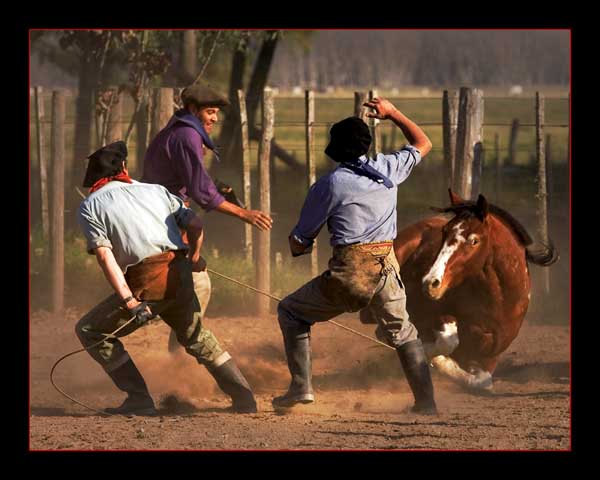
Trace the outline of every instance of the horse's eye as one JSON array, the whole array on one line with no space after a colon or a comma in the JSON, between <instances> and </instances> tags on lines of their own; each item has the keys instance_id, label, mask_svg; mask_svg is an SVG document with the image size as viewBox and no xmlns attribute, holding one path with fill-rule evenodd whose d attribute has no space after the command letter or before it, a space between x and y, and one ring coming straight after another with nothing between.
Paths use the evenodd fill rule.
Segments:
<instances>
[{"instance_id":1,"label":"horse's eye","mask_svg":"<svg viewBox=\"0 0 600 480\"><path fill-rule=\"evenodd\" d=\"M468 241L471 245L475 245L479 243L479 239L476 235L472 234L473 235L469 235L468 240Z\"/></svg>"}]
</instances>

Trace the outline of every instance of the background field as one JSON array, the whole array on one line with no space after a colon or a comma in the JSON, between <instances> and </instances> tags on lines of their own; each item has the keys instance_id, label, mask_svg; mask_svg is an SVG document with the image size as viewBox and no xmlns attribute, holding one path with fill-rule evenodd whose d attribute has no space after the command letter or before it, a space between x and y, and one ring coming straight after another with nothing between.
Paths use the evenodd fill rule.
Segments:
<instances>
[{"instance_id":1,"label":"background field","mask_svg":"<svg viewBox=\"0 0 600 480\"><path fill-rule=\"evenodd\" d=\"M484 112L484 163L481 192L490 200L514 214L536 239L536 225L535 104L535 88L526 89L519 97L508 97L505 89L483 88L485 101ZM569 107L568 92L563 88L546 87L539 90L546 96L546 134L551 136L551 167L549 173L549 217L550 235L563 258L551 268L552 308L538 294L539 267L533 267L534 293L529 316L534 321L558 323L568 322L569 250L569 184L568 141ZM448 202L443 168L441 91L414 87L392 92L380 91L381 95L387 96L408 116L422 126L433 142L433 150L398 190L398 227L403 227L430 213L429 206L442 206ZM272 213L275 223L272 232L273 263L276 252L281 252L283 261L280 267L272 266L272 293L283 297L305 282L310 276L308 258L291 259L287 251L287 235L295 224L307 190L306 176L275 160L272 169ZM244 260L242 253L243 224L231 217L212 213L207 214L196 208L207 224L204 254L211 268L254 285L254 267ZM65 211L66 223L74 225L66 232L66 305L88 308L110 291L93 258L85 253L83 239L73 221L75 212ZM33 106L30 143L32 243L31 255L32 309L45 308L47 304L48 267L47 249L41 240L38 165ZM301 164L305 164L304 125L304 98L287 92L277 92L275 103L275 139L296 157ZM316 122L315 135L318 177L336 166L323 152L331 124L353 113L353 91L337 91L329 94L316 94ZM256 294L214 277L214 290L210 310L214 315L242 315L253 304ZM494 138L498 133L501 159L507 158L510 127L513 118L521 123L514 165L503 167L501 191L497 190ZM230 165L214 162L210 154L206 162L212 174L241 192L241 172ZM381 122L382 142L387 150L400 146L406 141L399 130L388 122ZM72 165L74 106L73 95L67 98L66 138L67 166ZM142 175L137 157L135 128L129 147L130 172L135 179ZM44 92L46 117L44 131L47 159L50 154L50 130L51 92ZM252 205L258 206L257 144L251 144L253 194ZM323 270L329 257L328 235L325 228L319 236L319 267ZM125 131L133 103L125 96L123 108L123 127ZM217 139L218 127L212 136Z\"/></svg>"}]
</instances>

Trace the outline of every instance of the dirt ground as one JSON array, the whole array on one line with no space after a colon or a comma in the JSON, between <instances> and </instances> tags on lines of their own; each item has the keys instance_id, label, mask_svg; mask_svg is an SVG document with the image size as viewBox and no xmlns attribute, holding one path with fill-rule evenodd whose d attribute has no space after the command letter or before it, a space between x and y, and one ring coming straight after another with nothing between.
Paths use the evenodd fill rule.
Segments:
<instances>
[{"instance_id":1,"label":"dirt ground","mask_svg":"<svg viewBox=\"0 0 600 480\"><path fill-rule=\"evenodd\" d=\"M56 318L45 312L33 313L31 320L30 359L30 450L439 450L570 450L570 336L568 327L530 325L526 321L518 337L503 355L495 375L494 392L488 395L472 395L434 372L433 377L440 416L424 417L408 412L413 400L394 351L380 347L331 324L321 324L313 328L313 369L316 401L313 405L298 407L287 414L274 413L270 400L285 391L289 381L281 337L275 315L262 319L251 317L211 318L209 313L206 323L236 360L254 388L259 406L259 414L239 415L226 412L229 402L206 371L182 350L171 355L167 349L169 327L156 320L123 340L145 378L161 413L158 417L102 417L66 399L53 388L49 380L50 368L59 357L80 347L73 328L82 311L69 310L65 317ZM75 398L95 408L118 405L124 396L85 352L68 358L57 367L54 377L57 385ZM336 320L373 337L373 326L360 324L355 315L341 316Z\"/></svg>"}]
</instances>

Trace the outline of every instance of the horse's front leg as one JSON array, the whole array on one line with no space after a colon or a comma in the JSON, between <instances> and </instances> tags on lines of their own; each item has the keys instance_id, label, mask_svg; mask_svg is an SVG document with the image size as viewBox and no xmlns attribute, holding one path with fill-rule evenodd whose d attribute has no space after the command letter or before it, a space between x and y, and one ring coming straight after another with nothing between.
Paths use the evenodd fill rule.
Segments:
<instances>
[{"instance_id":1,"label":"horse's front leg","mask_svg":"<svg viewBox=\"0 0 600 480\"><path fill-rule=\"evenodd\" d=\"M432 364L438 371L464 387L477 391L484 392L489 392L493 389L492 374L486 370L476 366L471 367L468 372L461 368L459 364L454 359L440 354L432 359Z\"/></svg>"},{"instance_id":2,"label":"horse's front leg","mask_svg":"<svg viewBox=\"0 0 600 480\"><path fill-rule=\"evenodd\" d=\"M424 349L428 358L436 369L442 374L464 387L478 391L490 391L492 388L492 377L491 373L494 368L486 369L487 365L472 364L467 371L462 368L457 361L448 356L456 350L460 343L458 334L457 321L454 316L446 315L442 315L437 328L433 330L434 341L424 343Z\"/></svg>"},{"instance_id":3,"label":"horse's front leg","mask_svg":"<svg viewBox=\"0 0 600 480\"><path fill-rule=\"evenodd\" d=\"M447 314L440 317L438 329L433 329L434 342L424 342L423 347L428 359L431 361L434 357L442 355L446 356L451 354L459 345L459 341L456 318Z\"/></svg>"}]
</instances>

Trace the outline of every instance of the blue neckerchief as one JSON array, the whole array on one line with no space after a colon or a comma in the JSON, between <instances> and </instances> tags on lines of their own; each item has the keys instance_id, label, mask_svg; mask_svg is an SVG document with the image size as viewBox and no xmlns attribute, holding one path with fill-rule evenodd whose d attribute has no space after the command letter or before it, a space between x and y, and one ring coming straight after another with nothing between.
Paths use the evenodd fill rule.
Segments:
<instances>
[{"instance_id":1,"label":"blue neckerchief","mask_svg":"<svg viewBox=\"0 0 600 480\"><path fill-rule=\"evenodd\" d=\"M342 165L350 169L359 175L368 177L369 178L377 183L382 184L389 189L393 188L394 185L390 179L386 176L372 167L366 162L363 162L358 159L353 160L341 162Z\"/></svg>"},{"instance_id":2,"label":"blue neckerchief","mask_svg":"<svg viewBox=\"0 0 600 480\"><path fill-rule=\"evenodd\" d=\"M203 144L208 148L214 152L214 155L217 161L220 161L218 150L217 148L208 135L199 119L185 109L179 109L174 114L178 119L191 126L199 133L203 140Z\"/></svg>"}]
</instances>

